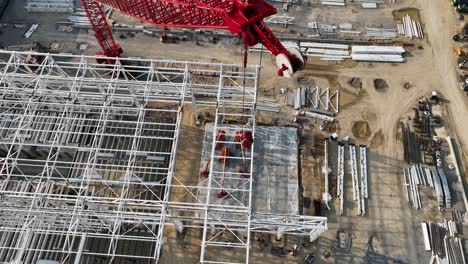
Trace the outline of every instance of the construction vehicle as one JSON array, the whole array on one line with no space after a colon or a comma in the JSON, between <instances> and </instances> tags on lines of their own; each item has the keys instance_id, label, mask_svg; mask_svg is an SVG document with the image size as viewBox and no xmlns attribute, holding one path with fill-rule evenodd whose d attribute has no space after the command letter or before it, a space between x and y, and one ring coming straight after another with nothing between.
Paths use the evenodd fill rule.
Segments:
<instances>
[{"instance_id":1,"label":"construction vehicle","mask_svg":"<svg viewBox=\"0 0 468 264\"><path fill-rule=\"evenodd\" d=\"M468 54L468 50L466 46L461 46L463 47L458 47L454 48L455 52L455 54L459 57L467 56Z\"/></svg>"},{"instance_id":2,"label":"construction vehicle","mask_svg":"<svg viewBox=\"0 0 468 264\"><path fill-rule=\"evenodd\" d=\"M468 0L452 0L452 4L455 8L455 10L459 13L468 13Z\"/></svg>"},{"instance_id":3,"label":"construction vehicle","mask_svg":"<svg viewBox=\"0 0 468 264\"><path fill-rule=\"evenodd\" d=\"M453 36L453 40L459 42L463 42L468 40L468 26L466 23L459 32Z\"/></svg>"},{"instance_id":4,"label":"construction vehicle","mask_svg":"<svg viewBox=\"0 0 468 264\"><path fill-rule=\"evenodd\" d=\"M465 96L468 96L468 75L462 75L459 77L459 81L460 87L464 93Z\"/></svg>"},{"instance_id":5,"label":"construction vehicle","mask_svg":"<svg viewBox=\"0 0 468 264\"><path fill-rule=\"evenodd\" d=\"M123 49L115 40L105 15L99 4L103 4L139 20L163 27L202 28L225 29L236 35L243 40L245 48L261 43L276 57L276 63L279 69L277 75L291 77L295 72L304 69L305 57L296 49L286 49L266 25L263 20L266 17L276 14L276 9L264 0L252 0L248 1L236 0L194 0L190 1L170 0L81 0L102 50L98 55L104 55L108 57L118 57L123 53ZM244 52L244 66L247 62L247 48ZM112 59L104 60L98 61L112 63Z\"/></svg>"},{"instance_id":6,"label":"construction vehicle","mask_svg":"<svg viewBox=\"0 0 468 264\"><path fill-rule=\"evenodd\" d=\"M468 68L468 48L465 44L464 46L455 48L455 53L458 58L458 68L463 70L467 70Z\"/></svg>"}]
</instances>

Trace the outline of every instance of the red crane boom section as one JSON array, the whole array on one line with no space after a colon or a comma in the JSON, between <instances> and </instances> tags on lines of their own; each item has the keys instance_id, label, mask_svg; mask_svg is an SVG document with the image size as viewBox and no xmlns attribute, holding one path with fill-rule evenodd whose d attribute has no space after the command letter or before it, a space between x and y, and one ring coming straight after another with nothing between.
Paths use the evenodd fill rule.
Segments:
<instances>
[{"instance_id":1,"label":"red crane boom section","mask_svg":"<svg viewBox=\"0 0 468 264\"><path fill-rule=\"evenodd\" d=\"M114 57L122 54L122 49L116 42L107 23L105 15L99 5L101 3L137 19L159 26L168 27L201 28L207 28L226 29L243 39L245 46L252 46L260 42L276 56L283 53L290 61L294 72L302 66L300 61L287 50L264 23L262 18L275 14L277 10L263 0L250 0L247 4L239 0L81 0L105 55Z\"/></svg>"}]
</instances>

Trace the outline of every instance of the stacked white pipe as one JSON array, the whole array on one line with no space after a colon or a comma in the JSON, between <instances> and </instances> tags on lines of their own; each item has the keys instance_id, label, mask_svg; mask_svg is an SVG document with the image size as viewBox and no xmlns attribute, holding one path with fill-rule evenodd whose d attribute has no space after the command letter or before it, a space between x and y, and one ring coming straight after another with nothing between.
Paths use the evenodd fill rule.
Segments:
<instances>
[{"instance_id":1,"label":"stacked white pipe","mask_svg":"<svg viewBox=\"0 0 468 264\"><path fill-rule=\"evenodd\" d=\"M322 5L333 6L345 6L345 0L321 0Z\"/></svg>"},{"instance_id":2,"label":"stacked white pipe","mask_svg":"<svg viewBox=\"0 0 468 264\"><path fill-rule=\"evenodd\" d=\"M400 35L404 35L407 38L418 38L423 39L424 37L424 33L420 22L415 20L411 17L407 15L403 17L402 22L402 23L397 24L398 31Z\"/></svg>"},{"instance_id":3,"label":"stacked white pipe","mask_svg":"<svg viewBox=\"0 0 468 264\"><path fill-rule=\"evenodd\" d=\"M305 53L306 56L311 57L317 57L322 60L331 61L342 61L345 59L350 58L349 49L349 45L343 44L324 43L308 42L301 42L299 46L300 50Z\"/></svg>"},{"instance_id":4,"label":"stacked white pipe","mask_svg":"<svg viewBox=\"0 0 468 264\"><path fill-rule=\"evenodd\" d=\"M396 62L400 63L405 61L402 55L405 51L404 47L398 46L352 46L351 58L356 61L382 62Z\"/></svg>"}]
</instances>

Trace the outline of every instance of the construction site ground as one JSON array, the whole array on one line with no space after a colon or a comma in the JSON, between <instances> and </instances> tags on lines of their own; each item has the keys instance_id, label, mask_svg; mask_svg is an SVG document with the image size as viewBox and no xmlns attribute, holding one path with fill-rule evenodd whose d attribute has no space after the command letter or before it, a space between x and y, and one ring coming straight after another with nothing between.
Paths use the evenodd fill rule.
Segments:
<instances>
[{"instance_id":1,"label":"construction site ground","mask_svg":"<svg viewBox=\"0 0 468 264\"><path fill-rule=\"evenodd\" d=\"M397 124L403 114L407 113L421 96L428 96L434 90L439 91L447 105L450 119L444 120L448 126L447 134L455 137L460 145L463 167L466 176L468 161L468 118L468 98L463 95L458 84L457 64L452 36L459 27L456 13L447 1L407 0L397 0L398 4L382 8L371 15L369 10L361 14L353 12L351 7L339 8L325 8L319 17L326 16L329 23L339 23L348 22L366 24L370 21L376 25L391 25L392 11L409 7L418 9L425 32L426 39L409 41L405 47L409 55L406 63L398 64L363 63L347 62L343 63L325 62L310 57L306 68L292 79L276 78L276 67L272 55L249 54L249 63L263 65L259 95L274 98L283 105L281 113L259 113L257 118L258 124L299 127L301 135L300 156L300 173L303 196L320 200L323 189L323 174L319 171L321 160L311 156L311 150L323 151L319 140L325 136L318 128L319 123L311 119L304 119L292 124L294 109L285 106L284 96L280 92L281 88L293 89L301 85L316 85L341 90L337 130L340 136L349 136L358 144L368 144L369 176L369 197L366 217L356 216L356 206L352 198L352 192L349 168L345 176L345 208L343 216L339 216L337 201L331 200L332 211L322 208L323 214L328 217L328 229L317 242L309 244L305 238L298 255L281 257L270 254L269 245L285 245L286 250L299 241L290 237L280 242L272 238L266 238L268 246L264 247L255 242L256 235L252 244L251 263L301 263L304 256L310 253L316 256L316 263L393 263L394 259L402 263L427 263L431 255L424 250L420 227L421 220L442 220L444 215L436 210L416 210L406 201L402 180L402 168L408 165L403 160L403 147L398 135ZM233 63L242 64L241 47L190 41L173 44L161 44L159 39L141 35L119 40L125 51L125 56ZM61 43L61 52L94 54L99 49L92 33L71 33L57 32L54 24L58 16L25 15L22 0L13 2L0 22L42 23L37 32L28 41L23 38L24 30L2 29L3 33L0 37L0 46L27 44L34 39L44 44ZM184 111L184 122L180 137L176 171L176 177L186 183L196 183L202 150L203 129L195 126L189 106ZM167 227L161 263L198 263L200 254L201 230L190 230L182 236ZM347 250L336 248L336 230L346 230L353 234L352 246ZM354 124L367 121L368 130L357 138L353 131ZM375 252L364 257L369 236L373 232L377 233L373 245ZM377 90L374 86L374 79L384 79L388 85L387 89ZM353 78L361 78L362 88L354 88L348 82ZM88 43L87 50L79 50L75 43ZM293 12L301 13L300 6L292 6ZM305 209L304 214L312 214L312 209ZM350 21L341 12L350 13ZM317 4L306 6L312 9ZM202 108L200 112L210 112Z\"/></svg>"}]
</instances>

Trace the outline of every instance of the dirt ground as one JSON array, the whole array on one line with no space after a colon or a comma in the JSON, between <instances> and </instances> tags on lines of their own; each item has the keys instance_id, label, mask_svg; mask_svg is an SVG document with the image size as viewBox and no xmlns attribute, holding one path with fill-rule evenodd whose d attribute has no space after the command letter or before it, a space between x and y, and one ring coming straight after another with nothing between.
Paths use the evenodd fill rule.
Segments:
<instances>
[{"instance_id":1,"label":"dirt ground","mask_svg":"<svg viewBox=\"0 0 468 264\"><path fill-rule=\"evenodd\" d=\"M414 210L406 201L401 179L401 173L404 166L402 143L397 137L397 122L412 106L418 98L435 90L439 91L447 103L451 119L449 133L458 140L463 157L464 171L467 176L468 126L466 115L468 111L468 98L463 96L458 86L456 63L452 36L459 27L455 12L448 1L406 0L397 0L398 4L377 10L353 11L357 8L347 7L339 17L335 8L314 9L317 5L316 0L305 7L315 11L307 15L333 23L352 22L361 27L364 23L362 16L372 22L365 25L391 25L392 10L410 7L419 9L426 36L425 40L413 40L407 50L410 56L405 64L343 63L325 63L311 57L305 69L292 79L278 78L272 56L249 54L249 63L263 65L260 86L260 94L284 103L284 96L279 93L281 88L293 89L299 85L315 84L324 88L338 89L341 93L337 132L341 136L351 135L357 144L367 144L369 148L369 197L366 217L355 216L356 206L352 200L350 176L346 174L345 181L346 198L344 216L339 216L335 208L339 208L338 201L332 200L332 210L324 212L328 216L329 230L314 244L305 243L297 257L278 258L253 242L251 263L301 263L304 255L311 253L316 256L316 263L392 263L395 259L403 263L427 263L431 255L424 253L419 224L425 220L441 220L442 215L431 211L422 213ZM161 44L157 39L144 36L120 41L125 50L125 55L149 58L165 58L233 63L242 63L241 47L227 47L222 45L186 43L172 44ZM323 190L321 174L318 170L322 160L312 158L309 154L313 148L320 154L323 149L320 142L324 135L316 129L320 123L312 120L301 124L304 128L301 149L302 180L304 196L319 198ZM191 113L188 108L184 115L184 124L181 135L176 166L176 177L182 182L193 185L199 165L201 144L191 144L202 137L201 131L194 127ZM201 237L199 230L189 231L183 239L178 238L175 231L167 228L161 263L198 263L200 252L199 246ZM77 34L57 33L49 27L39 29L32 39L50 43L54 41L81 42L89 43L86 54L93 54L98 48L92 34L83 33ZM264 124L291 125L293 110L284 106L279 114L259 113L257 120ZM351 250L336 249L336 234L337 230L347 230L354 234ZM6 46L22 41L21 34L6 30L0 40ZM357 138L353 137L353 125L364 121L368 124L366 136ZM368 234L372 232L378 233L374 243L375 253L365 256ZM376 90L373 82L377 79L384 79L389 88ZM363 88L354 88L347 81L357 77L361 79ZM295 237L281 243L287 246L297 242ZM184 194L184 189L178 189L172 199ZM294 5L292 12L299 14L304 11ZM4 39L5 34L12 34L12 39ZM46 22L46 18L37 17L38 20ZM306 208L305 213L309 214L312 210Z\"/></svg>"}]
</instances>

